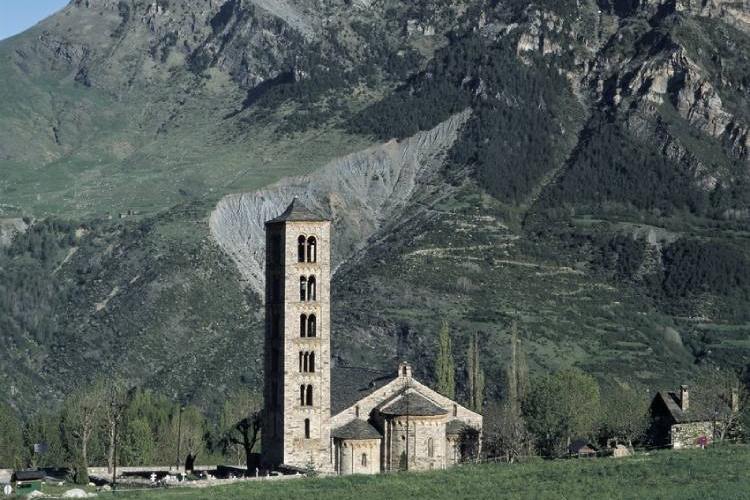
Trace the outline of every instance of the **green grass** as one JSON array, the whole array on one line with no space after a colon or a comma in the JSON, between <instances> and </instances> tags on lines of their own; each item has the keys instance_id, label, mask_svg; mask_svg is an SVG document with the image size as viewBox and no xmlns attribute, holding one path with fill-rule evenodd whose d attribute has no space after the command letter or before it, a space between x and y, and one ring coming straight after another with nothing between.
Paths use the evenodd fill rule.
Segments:
<instances>
[{"instance_id":1,"label":"green grass","mask_svg":"<svg viewBox=\"0 0 750 500\"><path fill-rule=\"evenodd\" d=\"M583 498L613 499L647 498L674 499L712 498L737 499L750 497L750 446L733 446L704 450L664 451L620 459L609 458L549 461L535 460L529 463L509 465L501 464L469 465L446 471L423 473L402 473L390 475L308 479L267 482L254 482L203 489L175 489L141 493L121 493L117 497L152 499L304 498L310 500L423 498L436 499L523 498L548 499Z\"/></svg>"}]
</instances>

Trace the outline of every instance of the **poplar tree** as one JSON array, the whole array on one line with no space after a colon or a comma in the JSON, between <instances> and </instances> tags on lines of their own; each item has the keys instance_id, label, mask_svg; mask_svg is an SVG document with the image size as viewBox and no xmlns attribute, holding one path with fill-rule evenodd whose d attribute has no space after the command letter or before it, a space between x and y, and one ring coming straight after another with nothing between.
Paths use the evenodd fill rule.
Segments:
<instances>
[{"instance_id":1,"label":"poplar tree","mask_svg":"<svg viewBox=\"0 0 750 500\"><path fill-rule=\"evenodd\" d=\"M438 338L436 365L437 392L451 399L455 398L455 365L452 350L452 343L449 328L447 321L443 321Z\"/></svg>"},{"instance_id":2,"label":"poplar tree","mask_svg":"<svg viewBox=\"0 0 750 500\"><path fill-rule=\"evenodd\" d=\"M470 341L467 351L467 374L469 389L469 405L472 410L480 413L482 409L484 397L485 379L483 370L481 369L480 360L479 337L475 332Z\"/></svg>"}]
</instances>

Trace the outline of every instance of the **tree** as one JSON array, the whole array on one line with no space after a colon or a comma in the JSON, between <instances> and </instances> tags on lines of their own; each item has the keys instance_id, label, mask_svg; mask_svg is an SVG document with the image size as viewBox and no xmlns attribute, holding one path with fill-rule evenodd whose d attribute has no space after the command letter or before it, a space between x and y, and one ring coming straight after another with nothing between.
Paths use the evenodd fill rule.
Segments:
<instances>
[{"instance_id":1,"label":"tree","mask_svg":"<svg viewBox=\"0 0 750 500\"><path fill-rule=\"evenodd\" d=\"M107 449L107 458L108 472L112 473L116 457L115 456L116 442L118 438L118 427L121 427L123 417L127 403L127 390L124 382L118 379L114 379L101 383L104 400L102 406L102 415L108 442Z\"/></svg>"},{"instance_id":2,"label":"tree","mask_svg":"<svg viewBox=\"0 0 750 500\"><path fill-rule=\"evenodd\" d=\"M21 423L12 408L4 404L0 404L0 466L8 468L18 468L22 466L26 455L24 445Z\"/></svg>"},{"instance_id":3,"label":"tree","mask_svg":"<svg viewBox=\"0 0 750 500\"><path fill-rule=\"evenodd\" d=\"M506 370L506 388L505 392L506 398L512 404L516 405L519 411L521 404L526 398L529 390L528 367L525 353L522 347L518 333L517 322L514 320L511 326L511 336L510 363Z\"/></svg>"},{"instance_id":4,"label":"tree","mask_svg":"<svg viewBox=\"0 0 750 500\"><path fill-rule=\"evenodd\" d=\"M179 460L184 463L183 456L191 455L195 457L204 452L205 448L206 425L205 418L198 408L192 405L189 405L181 409L177 406L174 410L171 419L171 437L174 444L173 450L179 448L181 456L180 455ZM179 437L179 446L178 443L178 435Z\"/></svg>"},{"instance_id":5,"label":"tree","mask_svg":"<svg viewBox=\"0 0 750 500\"><path fill-rule=\"evenodd\" d=\"M532 437L529 433L519 406L511 404L508 400L500 402L496 401L489 404L484 413L484 434L485 452L491 457L502 457L505 461L512 463L520 457L530 455L532 448Z\"/></svg>"},{"instance_id":6,"label":"tree","mask_svg":"<svg viewBox=\"0 0 750 500\"><path fill-rule=\"evenodd\" d=\"M750 400L750 393L740 374L732 370L713 367L706 367L696 376L690 395L690 406L716 419L716 434L713 438L722 441L727 438L737 438L742 432L743 413L747 410Z\"/></svg>"},{"instance_id":7,"label":"tree","mask_svg":"<svg viewBox=\"0 0 750 500\"><path fill-rule=\"evenodd\" d=\"M524 407L524 411L530 431L534 434L540 451L548 455L562 455L573 438L592 438L599 418L600 402L599 386L594 378L578 369L571 368L559 371L553 375L544 376L534 381Z\"/></svg>"},{"instance_id":8,"label":"tree","mask_svg":"<svg viewBox=\"0 0 750 500\"><path fill-rule=\"evenodd\" d=\"M93 436L100 425L104 398L104 388L100 381L90 386L79 387L68 396L64 402L62 423L67 445L72 452L77 471L77 482L87 482L87 468L89 463L88 450Z\"/></svg>"},{"instance_id":9,"label":"tree","mask_svg":"<svg viewBox=\"0 0 750 500\"><path fill-rule=\"evenodd\" d=\"M474 411L481 412L484 400L485 376L480 364L480 359L479 336L475 332L470 340L467 352L467 377L469 389L469 407Z\"/></svg>"},{"instance_id":10,"label":"tree","mask_svg":"<svg viewBox=\"0 0 750 500\"><path fill-rule=\"evenodd\" d=\"M66 452L61 433L61 428L62 422L60 413L40 413L33 416L29 419L24 427L24 440L25 446L30 455L30 465L34 467L59 466L65 463L67 458ZM45 444L47 449L44 453L34 453L33 448L36 443Z\"/></svg>"},{"instance_id":11,"label":"tree","mask_svg":"<svg viewBox=\"0 0 750 500\"><path fill-rule=\"evenodd\" d=\"M131 465L149 465L156 463L156 443L151 428L147 419L142 417L138 417L127 421L123 430L121 458L124 464Z\"/></svg>"},{"instance_id":12,"label":"tree","mask_svg":"<svg viewBox=\"0 0 750 500\"><path fill-rule=\"evenodd\" d=\"M601 434L607 441L614 440L616 444L622 442L632 447L634 442L644 437L649 425L649 401L645 394L627 386L620 386L607 392L607 396L602 400Z\"/></svg>"},{"instance_id":13,"label":"tree","mask_svg":"<svg viewBox=\"0 0 750 500\"><path fill-rule=\"evenodd\" d=\"M220 427L223 433L223 441L225 445L238 446L244 450L246 467L250 472L251 464L251 455L258 441L260 434L262 419L261 420L262 399L258 394L244 389L238 389L225 402L220 420Z\"/></svg>"},{"instance_id":14,"label":"tree","mask_svg":"<svg viewBox=\"0 0 750 500\"><path fill-rule=\"evenodd\" d=\"M436 364L437 392L451 399L455 399L455 365L452 350L452 343L449 328L447 321L443 321L438 338L438 350Z\"/></svg>"}]
</instances>

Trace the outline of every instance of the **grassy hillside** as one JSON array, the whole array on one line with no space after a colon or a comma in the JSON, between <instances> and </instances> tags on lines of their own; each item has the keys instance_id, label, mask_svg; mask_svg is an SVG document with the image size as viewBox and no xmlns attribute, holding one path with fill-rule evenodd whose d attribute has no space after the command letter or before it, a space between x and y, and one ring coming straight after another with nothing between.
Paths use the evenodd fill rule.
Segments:
<instances>
[{"instance_id":1,"label":"grassy hillside","mask_svg":"<svg viewBox=\"0 0 750 500\"><path fill-rule=\"evenodd\" d=\"M544 499L579 498L636 499L640 498L685 499L711 498L734 499L747 498L750 481L746 471L750 464L750 447L724 447L705 450L655 452L622 459L609 459L542 461L510 465L501 464L467 465L453 470L430 473L403 473L384 476L308 479L271 482L251 482L238 485L217 487L207 490L175 489L150 493L118 493L126 498L162 499L235 498L383 499L404 498L455 499L518 499L527 498Z\"/></svg>"}]
</instances>

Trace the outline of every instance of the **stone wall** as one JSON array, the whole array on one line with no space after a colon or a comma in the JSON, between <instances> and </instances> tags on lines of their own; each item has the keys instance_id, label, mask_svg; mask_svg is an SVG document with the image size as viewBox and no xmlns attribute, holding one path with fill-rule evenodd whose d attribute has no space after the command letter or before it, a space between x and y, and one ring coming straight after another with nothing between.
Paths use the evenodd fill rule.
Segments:
<instances>
[{"instance_id":1,"label":"stone wall","mask_svg":"<svg viewBox=\"0 0 750 500\"><path fill-rule=\"evenodd\" d=\"M385 460L384 466L385 470L393 471L406 469L411 470L421 470L442 469L446 467L446 421L445 416L429 417L408 417L403 416L387 420L384 440Z\"/></svg>"},{"instance_id":2,"label":"stone wall","mask_svg":"<svg viewBox=\"0 0 750 500\"><path fill-rule=\"evenodd\" d=\"M281 228L269 227L267 241L267 257L266 310L266 373L273 374L266 379L267 407L267 420L271 433L264 433L265 459L271 463L305 468L311 465L322 471L333 471L330 435L330 222L308 222L288 221ZM300 235L316 237L316 262L297 262L297 240ZM316 337L300 337L300 314L316 316ZM300 300L300 276L315 278L315 300ZM315 371L311 373L300 372L299 352L315 353ZM301 404L300 386L312 386L312 405ZM282 259L274 258L273 249L280 244L272 239L277 235L281 240ZM305 434L305 423L309 419L309 439ZM275 408L272 401L277 401Z\"/></svg>"},{"instance_id":3,"label":"stone wall","mask_svg":"<svg viewBox=\"0 0 750 500\"><path fill-rule=\"evenodd\" d=\"M699 446L699 440L704 437L709 444L713 439L715 427L714 422L689 422L691 423L673 424L670 431L670 439L674 449L686 448Z\"/></svg>"},{"instance_id":4,"label":"stone wall","mask_svg":"<svg viewBox=\"0 0 750 500\"><path fill-rule=\"evenodd\" d=\"M381 439L360 439L358 440L336 440L335 448L336 452L335 465L336 471L340 474L344 475L355 474L378 474L381 470Z\"/></svg>"}]
</instances>

